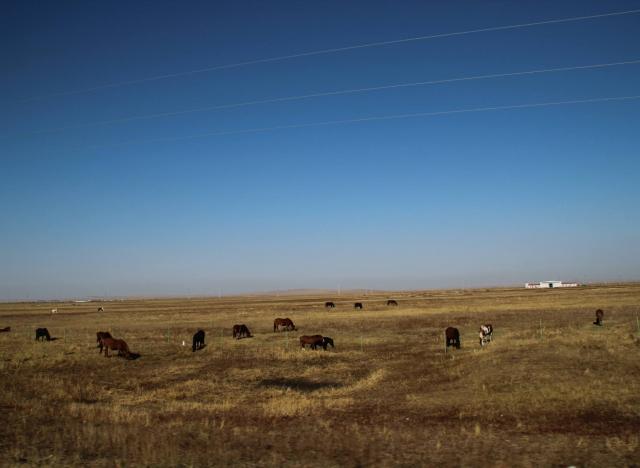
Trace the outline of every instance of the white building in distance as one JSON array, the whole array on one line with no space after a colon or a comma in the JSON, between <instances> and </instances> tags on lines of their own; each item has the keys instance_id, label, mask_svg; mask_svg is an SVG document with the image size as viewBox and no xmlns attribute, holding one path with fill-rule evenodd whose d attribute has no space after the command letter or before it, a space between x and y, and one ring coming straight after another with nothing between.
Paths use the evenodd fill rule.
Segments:
<instances>
[{"instance_id":1,"label":"white building in distance","mask_svg":"<svg viewBox=\"0 0 640 468\"><path fill-rule=\"evenodd\" d=\"M580 285L577 283L564 283L561 281L540 281L542 282L529 283L525 283L525 287L530 289L533 288L554 288L573 287L577 287Z\"/></svg>"}]
</instances>

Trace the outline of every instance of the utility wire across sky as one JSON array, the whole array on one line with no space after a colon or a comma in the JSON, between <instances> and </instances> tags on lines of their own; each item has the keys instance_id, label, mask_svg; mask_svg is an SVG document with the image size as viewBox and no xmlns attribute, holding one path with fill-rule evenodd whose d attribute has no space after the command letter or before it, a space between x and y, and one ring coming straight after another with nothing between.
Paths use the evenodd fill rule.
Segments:
<instances>
[{"instance_id":1,"label":"utility wire across sky","mask_svg":"<svg viewBox=\"0 0 640 468\"><path fill-rule=\"evenodd\" d=\"M374 42L310 51L287 55L258 59L185 71L152 76L143 78L100 85L88 88L66 91L22 100L23 103L42 99L87 93L107 89L191 75L266 63L277 62L299 58L343 52L352 50L385 46L435 39L490 32L510 30L546 25L582 21L610 17L636 14L640 13L640 9L618 11L598 14L546 20L526 23L498 26L453 32Z\"/></svg>"},{"instance_id":2,"label":"utility wire across sky","mask_svg":"<svg viewBox=\"0 0 640 468\"><path fill-rule=\"evenodd\" d=\"M374 116L358 118L296 124L265 127L257 127L245 129L202 133L188 136L133 140L118 143L78 147L74 149L94 149L132 145L137 144L171 142L221 136L268 132L273 131L356 123L438 116L495 111L550 107L554 106L596 103L630 101L640 99L640 95L632 95L628 96L621 96L571 100L498 106L491 106L441 111Z\"/></svg>"},{"instance_id":3,"label":"utility wire across sky","mask_svg":"<svg viewBox=\"0 0 640 468\"><path fill-rule=\"evenodd\" d=\"M640 59L627 61L543 69L469 76L436 80L395 84L379 86L340 90L257 100L211 106L184 110L130 116L113 119L97 121L74 125L13 135L6 135L1 138L13 136L25 136L49 133L53 133L90 127L167 117L229 109L256 105L295 101L315 98L362 93L386 90L461 82L467 81L492 79L550 73L593 69L640 64Z\"/></svg>"}]
</instances>

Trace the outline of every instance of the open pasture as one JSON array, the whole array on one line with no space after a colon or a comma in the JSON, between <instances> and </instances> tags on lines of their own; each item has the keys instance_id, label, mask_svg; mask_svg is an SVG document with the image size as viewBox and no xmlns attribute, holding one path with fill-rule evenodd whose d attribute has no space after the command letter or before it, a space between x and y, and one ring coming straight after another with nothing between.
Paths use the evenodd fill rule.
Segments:
<instances>
[{"instance_id":1,"label":"open pasture","mask_svg":"<svg viewBox=\"0 0 640 468\"><path fill-rule=\"evenodd\" d=\"M488 289L309 296L295 295L110 301L73 304L69 302L0 304L0 327L11 326L11 332L0 334L0 458L2 464L120 466L160 465L306 466L473 465L506 466L572 465L599 466L640 464L640 339L637 319L640 308L640 284L625 284L554 290ZM95 333L100 330L126 340L131 350L142 355L137 361L98 355ZM298 336L315 334L333 337L336 347L327 351L300 350ZM444 329L448 326L456 326L461 332L462 349L444 352ZM477 330L482 323L494 324L494 341L480 350ZM273 319L290 317L299 330L273 333ZM206 348L193 353L190 339L199 327L206 331ZM236 340L230 336L233 324L247 324L254 337ZM35 328L46 326L56 341L35 342ZM597 308L604 309L604 327L593 326ZM385 305L388 298L397 299L398 307ZM328 300L336 302L336 308L324 309ZM354 302L362 302L363 310L354 310Z\"/></svg>"}]
</instances>

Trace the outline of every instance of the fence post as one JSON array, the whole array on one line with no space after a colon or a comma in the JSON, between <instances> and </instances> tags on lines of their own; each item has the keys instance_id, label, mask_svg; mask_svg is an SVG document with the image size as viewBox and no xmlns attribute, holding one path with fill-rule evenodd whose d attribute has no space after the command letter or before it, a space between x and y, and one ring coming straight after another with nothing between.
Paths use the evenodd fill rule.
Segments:
<instances>
[{"instance_id":1,"label":"fence post","mask_svg":"<svg viewBox=\"0 0 640 468\"><path fill-rule=\"evenodd\" d=\"M543 339L543 333L542 320L540 317L539 323L539 327L540 339Z\"/></svg>"}]
</instances>

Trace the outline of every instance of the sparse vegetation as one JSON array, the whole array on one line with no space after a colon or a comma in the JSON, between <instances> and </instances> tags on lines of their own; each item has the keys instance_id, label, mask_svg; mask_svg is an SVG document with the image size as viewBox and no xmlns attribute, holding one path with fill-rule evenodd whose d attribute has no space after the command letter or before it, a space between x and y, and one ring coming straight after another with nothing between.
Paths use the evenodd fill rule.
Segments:
<instances>
[{"instance_id":1,"label":"sparse vegetation","mask_svg":"<svg viewBox=\"0 0 640 468\"><path fill-rule=\"evenodd\" d=\"M559 290L494 289L411 292L382 295L326 297L298 296L116 301L105 303L105 312L97 312L98 304L46 303L0 304L0 327L11 326L11 332L0 334L0 460L5 464L104 466L167 465L351 466L362 465L477 465L508 466L571 465L602 466L638 464L640 458L640 342L636 317L640 308L640 285L630 284ZM97 353L95 332L108 329L115 337L124 338L140 359L105 358ZM299 349L298 335L319 333L335 338L336 348L326 352ZM443 330L450 325L460 328L463 349L444 352ZM480 323L494 324L494 341L480 350L477 335ZM272 333L274 317L292 317L299 331ZM192 353L190 338L199 327L207 331L205 349ZM233 341L231 325L246 322L255 337ZM34 342L36 327L47 327L57 341ZM605 311L603 328L592 325L598 307ZM397 299L400 307L386 307L388 296ZM335 300L337 308L325 310L325 300ZM363 302L363 311L352 308L355 300Z\"/></svg>"}]
</instances>

